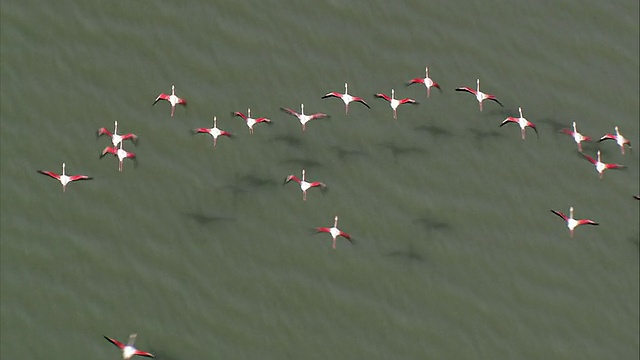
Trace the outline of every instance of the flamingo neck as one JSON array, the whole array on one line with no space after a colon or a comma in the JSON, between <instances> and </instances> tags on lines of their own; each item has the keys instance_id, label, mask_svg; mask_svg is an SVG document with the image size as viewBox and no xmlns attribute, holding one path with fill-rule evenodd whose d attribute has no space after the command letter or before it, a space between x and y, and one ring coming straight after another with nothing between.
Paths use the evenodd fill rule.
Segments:
<instances>
[{"instance_id":1,"label":"flamingo neck","mask_svg":"<svg viewBox=\"0 0 640 360\"><path fill-rule=\"evenodd\" d=\"M570 214L569 218L572 219L574 218L573 214L574 212L574 208L572 207L570 207Z\"/></svg>"},{"instance_id":2,"label":"flamingo neck","mask_svg":"<svg viewBox=\"0 0 640 360\"><path fill-rule=\"evenodd\" d=\"M345 94L349 93L348 92L348 85L349 84L345 83Z\"/></svg>"},{"instance_id":3,"label":"flamingo neck","mask_svg":"<svg viewBox=\"0 0 640 360\"><path fill-rule=\"evenodd\" d=\"M338 216L335 216L334 221L334 228L337 228L338 222Z\"/></svg>"},{"instance_id":4,"label":"flamingo neck","mask_svg":"<svg viewBox=\"0 0 640 360\"><path fill-rule=\"evenodd\" d=\"M176 86L172 85L172 95L175 96L175 87Z\"/></svg>"},{"instance_id":5,"label":"flamingo neck","mask_svg":"<svg viewBox=\"0 0 640 360\"><path fill-rule=\"evenodd\" d=\"M305 171L303 168L302 173L302 181L305 181Z\"/></svg>"},{"instance_id":6,"label":"flamingo neck","mask_svg":"<svg viewBox=\"0 0 640 360\"><path fill-rule=\"evenodd\" d=\"M62 166L62 174L63 176L66 175L66 163L63 163Z\"/></svg>"},{"instance_id":7,"label":"flamingo neck","mask_svg":"<svg viewBox=\"0 0 640 360\"><path fill-rule=\"evenodd\" d=\"M480 84L479 86L480 82L478 78L477 81L477 90L476 88L477 92L479 92L479 88Z\"/></svg>"}]
</instances>

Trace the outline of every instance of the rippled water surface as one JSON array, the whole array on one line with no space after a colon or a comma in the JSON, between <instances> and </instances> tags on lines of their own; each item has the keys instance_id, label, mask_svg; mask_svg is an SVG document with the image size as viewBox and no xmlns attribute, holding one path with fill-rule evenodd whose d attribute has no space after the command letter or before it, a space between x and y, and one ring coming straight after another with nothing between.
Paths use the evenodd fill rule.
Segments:
<instances>
[{"instance_id":1,"label":"rippled water surface","mask_svg":"<svg viewBox=\"0 0 640 360\"><path fill-rule=\"evenodd\" d=\"M137 345L163 359L635 359L639 358L639 202L632 197L639 194L639 6L637 1L492 1L386 1L246 2L174 1L139 2L69 1L48 2L2 1L0 116L1 155L0 330L2 359L117 359L119 351L102 338L104 334L124 341L131 332L138 332ZM584 152L593 157L599 148L604 161L627 165L625 170L608 170L602 180L561 129L576 121L581 132L596 138L618 127L635 148L623 155L614 142L586 143ZM120 132L139 134L138 145L124 144L138 155L137 165L127 160L120 174L114 157L98 158L109 139L94 137L99 126L111 129L117 119ZM90 174L95 180L69 184L65 194L54 180L37 174L38 169L58 171L64 161L70 174ZM284 178L305 168L309 179L327 183L327 193L310 189L306 203L295 184L281 185ZM597 220L601 226L579 227L571 239L565 224L548 210L566 211L574 205L577 217ZM478 77L484 92L496 94L505 107L486 101L482 113L472 95L453 91L457 86L473 86ZM170 117L168 103L151 104L159 92L169 92L172 83L189 104ZM341 91L347 81L350 93L364 97L371 109L354 102L347 117L340 99L320 99L329 91ZM190 135L192 128L211 126L213 114L233 138L221 138L215 151L208 135ZM279 107L298 109L303 102L307 113L324 112L331 118L309 122L306 131ZM330 226L338 214L340 228L353 236L354 245L340 238L334 251L328 234L313 234L313 227ZM519 108L538 128L539 138L528 128L524 142L516 124L498 125ZM398 98L414 97L420 104L400 106L396 121L388 104L372 95L393 90ZM272 125L256 124L254 134L231 112L248 110L272 120ZM404 85L409 79L423 76L426 65L443 91Z\"/></svg>"}]
</instances>

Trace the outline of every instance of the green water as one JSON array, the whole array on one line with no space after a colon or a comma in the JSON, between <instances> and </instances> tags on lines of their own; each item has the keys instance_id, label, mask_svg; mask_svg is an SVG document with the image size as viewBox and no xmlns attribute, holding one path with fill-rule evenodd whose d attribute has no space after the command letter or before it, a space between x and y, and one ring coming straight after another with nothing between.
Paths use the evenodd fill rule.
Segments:
<instances>
[{"instance_id":1,"label":"green water","mask_svg":"<svg viewBox=\"0 0 640 360\"><path fill-rule=\"evenodd\" d=\"M639 202L631 196L639 194L639 2L603 2L439 1L265 2L70 2L2 1L0 28L0 191L0 338L2 359L118 359L119 353L102 335L125 341L130 333L138 332L137 346L165 359L638 359L640 355ZM599 137L618 126L634 147L623 156L614 142L584 144L584 153L628 166L625 170L608 170L601 181L592 165L580 157L571 138L557 131L575 121L585 135ZM127 160L120 174L114 157L98 158L109 139L94 137L99 126L111 129L116 119L121 133L134 132L141 138L137 146L124 144L138 156L137 166ZM329 192L310 190L306 203L295 184L281 185L286 175L299 173L305 167L308 179L326 182ZM69 184L64 194L56 181L36 173L39 168L59 172L64 161L70 174L89 174L94 180ZM472 95L453 91L457 86L473 86L476 78L506 106L485 102L482 113ZM566 211L574 205L577 217L597 220L601 226L578 227L572 239L564 223L548 210ZM334 251L328 234L313 234L313 227L331 226L334 215L340 215L340 228L354 236L354 246L340 238ZM190 103L171 118L167 102L151 106L159 92L169 92L172 85ZM341 100L320 98L329 91L342 91L346 81L352 94L364 97L372 109L353 103L347 117ZM326 112L331 118L311 121L303 134L296 119L279 110L280 106L298 109L303 102L307 113ZM219 140L215 151L209 136L188 134L192 128L211 126L212 115L218 116L218 126L236 136ZM518 106L538 128L539 138L529 128L524 142L516 125L498 126L506 116L517 115ZM393 90L398 98L413 97L421 104L400 106L396 121L388 104L372 95ZM403 85L408 79L422 76L426 65L443 91ZM233 110L271 118L272 125L257 124L253 136Z\"/></svg>"}]
</instances>

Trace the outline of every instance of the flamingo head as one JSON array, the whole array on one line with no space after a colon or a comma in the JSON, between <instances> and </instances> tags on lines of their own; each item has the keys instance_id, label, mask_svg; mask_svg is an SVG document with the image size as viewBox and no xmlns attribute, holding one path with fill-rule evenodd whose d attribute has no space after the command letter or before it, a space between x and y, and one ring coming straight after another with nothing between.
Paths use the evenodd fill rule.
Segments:
<instances>
[{"instance_id":1,"label":"flamingo head","mask_svg":"<svg viewBox=\"0 0 640 360\"><path fill-rule=\"evenodd\" d=\"M172 83L172 95L175 95L175 87Z\"/></svg>"},{"instance_id":2,"label":"flamingo head","mask_svg":"<svg viewBox=\"0 0 640 360\"><path fill-rule=\"evenodd\" d=\"M574 132L577 132L577 128L575 120L574 122L573 120L572 124Z\"/></svg>"},{"instance_id":3,"label":"flamingo head","mask_svg":"<svg viewBox=\"0 0 640 360\"><path fill-rule=\"evenodd\" d=\"M345 84L345 94L348 93L348 85L345 81L344 86Z\"/></svg>"},{"instance_id":4,"label":"flamingo head","mask_svg":"<svg viewBox=\"0 0 640 360\"><path fill-rule=\"evenodd\" d=\"M304 182L305 178L305 169L302 169L302 179Z\"/></svg>"},{"instance_id":5,"label":"flamingo head","mask_svg":"<svg viewBox=\"0 0 640 360\"><path fill-rule=\"evenodd\" d=\"M477 89L479 89L479 85L480 81L478 77L476 84L477 82Z\"/></svg>"},{"instance_id":6,"label":"flamingo head","mask_svg":"<svg viewBox=\"0 0 640 360\"><path fill-rule=\"evenodd\" d=\"M62 167L62 173L64 176L66 168L66 164L67 163L63 162Z\"/></svg>"},{"instance_id":7,"label":"flamingo head","mask_svg":"<svg viewBox=\"0 0 640 360\"><path fill-rule=\"evenodd\" d=\"M522 111L521 107L517 108L519 109L520 118L523 118Z\"/></svg>"},{"instance_id":8,"label":"flamingo head","mask_svg":"<svg viewBox=\"0 0 640 360\"><path fill-rule=\"evenodd\" d=\"M572 205L569 209L570 215L570 216L568 217L573 218L574 209Z\"/></svg>"},{"instance_id":9,"label":"flamingo head","mask_svg":"<svg viewBox=\"0 0 640 360\"><path fill-rule=\"evenodd\" d=\"M617 135L619 135L619 127L617 125L614 127L616 134Z\"/></svg>"},{"instance_id":10,"label":"flamingo head","mask_svg":"<svg viewBox=\"0 0 640 360\"><path fill-rule=\"evenodd\" d=\"M597 161L600 162L601 162L601 152L602 151L598 150L597 155Z\"/></svg>"},{"instance_id":11,"label":"flamingo head","mask_svg":"<svg viewBox=\"0 0 640 360\"><path fill-rule=\"evenodd\" d=\"M247 113L247 117L251 118L249 117L251 117L251 112L250 108L248 108Z\"/></svg>"},{"instance_id":12,"label":"flamingo head","mask_svg":"<svg viewBox=\"0 0 640 360\"><path fill-rule=\"evenodd\" d=\"M392 99L395 98L395 93L394 89L391 89L391 97Z\"/></svg>"},{"instance_id":13,"label":"flamingo head","mask_svg":"<svg viewBox=\"0 0 640 360\"><path fill-rule=\"evenodd\" d=\"M212 127L216 128L217 126L217 117L215 116L213 116L213 124L214 126Z\"/></svg>"},{"instance_id":14,"label":"flamingo head","mask_svg":"<svg viewBox=\"0 0 640 360\"><path fill-rule=\"evenodd\" d=\"M334 227L338 228L337 227L338 221L338 216L336 215L334 219Z\"/></svg>"}]
</instances>

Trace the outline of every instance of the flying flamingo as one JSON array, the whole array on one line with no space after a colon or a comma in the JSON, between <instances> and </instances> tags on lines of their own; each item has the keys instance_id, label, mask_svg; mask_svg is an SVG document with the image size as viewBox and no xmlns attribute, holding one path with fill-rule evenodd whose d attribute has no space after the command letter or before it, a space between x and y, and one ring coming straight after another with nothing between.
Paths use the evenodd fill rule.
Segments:
<instances>
[{"instance_id":1,"label":"flying flamingo","mask_svg":"<svg viewBox=\"0 0 640 360\"><path fill-rule=\"evenodd\" d=\"M572 124L573 128L573 130L571 130L567 128L562 129L561 131L566 134L572 137L576 143L578 147L579 152L582 152L582 147L581 142L586 141L591 141L592 139L591 137L582 135L582 134L578 132L576 125L576 124L575 120Z\"/></svg>"},{"instance_id":2,"label":"flying flamingo","mask_svg":"<svg viewBox=\"0 0 640 360\"><path fill-rule=\"evenodd\" d=\"M478 78L477 80L477 86L475 90L468 87L463 87L457 88L454 90L459 91L465 91L470 93L474 95L479 103L480 112L483 108L483 101L486 100L490 100L494 101L503 107L503 104L493 95L484 93L479 90L480 86L480 82Z\"/></svg>"},{"instance_id":3,"label":"flying flamingo","mask_svg":"<svg viewBox=\"0 0 640 360\"><path fill-rule=\"evenodd\" d=\"M168 101L171 105L171 118L172 116L173 118L176 105L181 105L185 106L187 105L187 101L186 100L175 95L175 87L176 86L172 85L172 90L171 95L168 95L164 93L162 93L157 97L152 105L155 105L158 101L163 100L164 100Z\"/></svg>"},{"instance_id":4,"label":"flying flamingo","mask_svg":"<svg viewBox=\"0 0 640 360\"><path fill-rule=\"evenodd\" d=\"M525 131L526 127L531 127L535 132L538 137L538 133L535 125L523 117L521 107L518 108L519 112L519 116L518 118L514 117L507 117L500 125L500 127L510 122L515 123L519 125L521 129L521 136L524 141L525 137Z\"/></svg>"},{"instance_id":5,"label":"flying flamingo","mask_svg":"<svg viewBox=\"0 0 640 360\"><path fill-rule=\"evenodd\" d=\"M626 167L623 165L611 163L605 163L601 162L601 155L600 150L598 150L597 155L597 160L593 159L593 158L585 154L583 154L584 157L595 166L596 171L599 173L601 179L603 178L603 174L605 170L610 169L618 169Z\"/></svg>"},{"instance_id":6,"label":"flying flamingo","mask_svg":"<svg viewBox=\"0 0 640 360\"><path fill-rule=\"evenodd\" d=\"M118 122L114 120L114 129L113 133L104 127L100 128L97 132L97 136L106 135L110 137L114 147L117 147L121 141L127 140L131 140L135 143L137 142L138 136L132 133L126 134L121 135L117 134L118 126Z\"/></svg>"},{"instance_id":7,"label":"flying flamingo","mask_svg":"<svg viewBox=\"0 0 640 360\"><path fill-rule=\"evenodd\" d=\"M62 174L52 173L54 172L42 170L38 170L39 173L49 176L59 181L62 185L63 192L65 192L67 184L73 181L82 180L90 180L94 178L84 175L66 175L66 165L64 162L62 165Z\"/></svg>"},{"instance_id":8,"label":"flying flamingo","mask_svg":"<svg viewBox=\"0 0 640 360\"><path fill-rule=\"evenodd\" d=\"M316 119L325 118L329 117L329 115L322 113L317 113L306 115L304 112L304 104L301 104L301 112L299 113L289 108L281 108L281 110L285 112L298 118L302 126L302 130L305 131L306 125L306 123L312 120Z\"/></svg>"},{"instance_id":9,"label":"flying flamingo","mask_svg":"<svg viewBox=\"0 0 640 360\"><path fill-rule=\"evenodd\" d=\"M325 227L321 227L315 228L316 232L323 232L331 234L333 241L332 248L335 249L336 247L336 241L338 236L342 236L343 237L351 242L353 242L350 235L338 229L338 216L335 216L334 220L334 224L332 228Z\"/></svg>"},{"instance_id":10,"label":"flying flamingo","mask_svg":"<svg viewBox=\"0 0 640 360\"><path fill-rule=\"evenodd\" d=\"M285 180L285 184L293 180L298 183L303 193L303 200L306 201L307 199L307 195L306 193L308 189L315 187L319 187L323 189L327 186L323 183L318 181L312 182L307 182L305 178L305 169L302 170L302 175L301 179L294 175L287 176Z\"/></svg>"},{"instance_id":11,"label":"flying flamingo","mask_svg":"<svg viewBox=\"0 0 640 360\"><path fill-rule=\"evenodd\" d=\"M383 93L379 93L375 94L375 97L382 98L389 102L391 107L393 110L393 115L394 119L397 119L397 109L399 105L410 103L408 104L415 104L419 103L415 100L410 98L399 99L395 99L395 92L393 88L391 91L391 97Z\"/></svg>"},{"instance_id":12,"label":"flying flamingo","mask_svg":"<svg viewBox=\"0 0 640 360\"><path fill-rule=\"evenodd\" d=\"M635 195L633 196L636 200L640 200L640 196L639 195Z\"/></svg>"},{"instance_id":13,"label":"flying flamingo","mask_svg":"<svg viewBox=\"0 0 640 360\"><path fill-rule=\"evenodd\" d=\"M578 220L574 219L573 214L574 209L571 207L569 208L570 213L569 217L559 211L553 210L550 211L552 212L560 217L566 221L568 229L570 230L570 236L573 237L574 230L577 226L582 225L600 225L596 222L591 220L585 219L580 219Z\"/></svg>"},{"instance_id":14,"label":"flying flamingo","mask_svg":"<svg viewBox=\"0 0 640 360\"><path fill-rule=\"evenodd\" d=\"M241 112L233 112L232 115L241 117L246 123L250 131L250 134L253 134L253 126L258 123L262 123L262 122L270 124L271 120L267 118L262 117L258 118L255 118L255 119L251 117L251 112L250 107L247 111L247 115L246 115Z\"/></svg>"},{"instance_id":15,"label":"flying flamingo","mask_svg":"<svg viewBox=\"0 0 640 360\"><path fill-rule=\"evenodd\" d=\"M131 334L128 341L126 345L122 343L115 339L104 336L105 339L113 344L122 350L122 356L123 360L129 360L135 355L152 358L156 357L151 353L139 350L134 347L134 343L138 334Z\"/></svg>"},{"instance_id":16,"label":"flying flamingo","mask_svg":"<svg viewBox=\"0 0 640 360\"><path fill-rule=\"evenodd\" d=\"M424 84L427 90L427 96L429 99L430 95L430 88L433 87L437 88L441 91L439 84L432 80L429 76L429 68L425 66L425 77L423 78L415 78L409 81L407 85L408 86L413 84L418 83Z\"/></svg>"},{"instance_id":17,"label":"flying flamingo","mask_svg":"<svg viewBox=\"0 0 640 360\"><path fill-rule=\"evenodd\" d=\"M350 102L360 102L368 108L371 107L360 97L353 96L348 93L348 85L345 81L345 90L344 94L337 92L332 92L328 93L321 98L323 99L333 97L340 98L344 102L345 106L345 114L348 115L349 105Z\"/></svg>"},{"instance_id":18,"label":"flying flamingo","mask_svg":"<svg viewBox=\"0 0 640 360\"><path fill-rule=\"evenodd\" d=\"M216 147L217 139L220 136L224 136L231 137L232 135L231 133L222 130L217 127L217 119L215 115L213 118L213 127L211 128L199 128L193 129L194 134L201 133L206 133L210 134L213 138L213 144L214 148Z\"/></svg>"},{"instance_id":19,"label":"flying flamingo","mask_svg":"<svg viewBox=\"0 0 640 360\"><path fill-rule=\"evenodd\" d=\"M121 141L118 148L110 146L107 146L102 152L100 157L102 158L104 156L108 153L112 154L118 158L119 162L119 171L122 172L123 170L123 161L125 158L129 158L135 161L136 155L135 153L125 151L122 147L122 143Z\"/></svg>"},{"instance_id":20,"label":"flying flamingo","mask_svg":"<svg viewBox=\"0 0 640 360\"><path fill-rule=\"evenodd\" d=\"M622 155L623 154L625 154L624 145L628 145L631 150L631 145L630 140L626 139L619 131L619 130L618 126L615 126L615 135L613 134L607 134L601 137L598 141L599 142L606 140L615 140L619 147L620 147Z\"/></svg>"}]
</instances>

